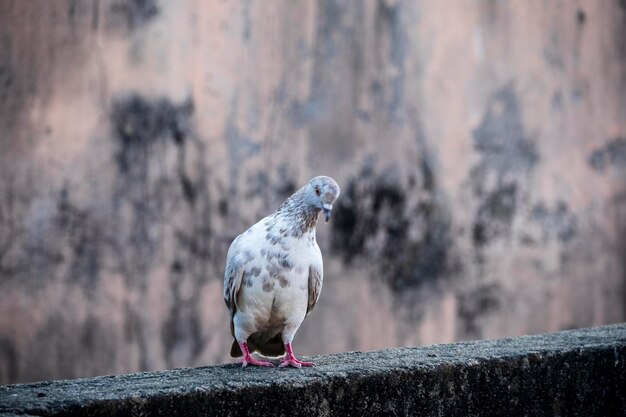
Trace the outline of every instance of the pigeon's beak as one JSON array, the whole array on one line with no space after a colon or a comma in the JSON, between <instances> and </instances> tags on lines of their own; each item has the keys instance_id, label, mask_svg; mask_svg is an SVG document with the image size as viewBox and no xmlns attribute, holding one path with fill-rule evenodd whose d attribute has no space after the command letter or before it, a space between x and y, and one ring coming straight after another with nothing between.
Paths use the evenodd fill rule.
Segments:
<instances>
[{"instance_id":1,"label":"pigeon's beak","mask_svg":"<svg viewBox=\"0 0 626 417\"><path fill-rule=\"evenodd\" d=\"M326 223L327 222L329 221L331 216L332 206L331 204L323 204L323 206L322 206L325 219Z\"/></svg>"}]
</instances>

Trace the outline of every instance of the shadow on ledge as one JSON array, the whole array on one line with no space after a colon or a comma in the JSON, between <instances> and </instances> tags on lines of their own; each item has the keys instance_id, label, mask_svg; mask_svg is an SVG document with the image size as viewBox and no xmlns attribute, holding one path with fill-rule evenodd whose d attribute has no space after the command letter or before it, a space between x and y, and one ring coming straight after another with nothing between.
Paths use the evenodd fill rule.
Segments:
<instances>
[{"instance_id":1,"label":"shadow on ledge","mask_svg":"<svg viewBox=\"0 0 626 417\"><path fill-rule=\"evenodd\" d=\"M342 415L438 416L445 415L470 416L626 416L626 323L595 328L508 339L387 350L363 353L355 352L310 358L319 363L316 368L291 369L242 368L238 364L72 380L0 386L0 416L19 415L54 416L128 416L141 415L184 416L227 415L319 416Z\"/></svg>"}]
</instances>

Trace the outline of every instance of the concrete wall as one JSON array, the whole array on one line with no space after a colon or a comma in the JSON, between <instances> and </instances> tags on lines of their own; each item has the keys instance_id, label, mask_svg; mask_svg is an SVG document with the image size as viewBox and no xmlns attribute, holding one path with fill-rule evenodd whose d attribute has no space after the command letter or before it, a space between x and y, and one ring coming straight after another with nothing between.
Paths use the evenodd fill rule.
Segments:
<instances>
[{"instance_id":1,"label":"concrete wall","mask_svg":"<svg viewBox=\"0 0 626 417\"><path fill-rule=\"evenodd\" d=\"M624 416L626 408L626 324L504 340L485 341L418 348L405 348L364 353L358 352L315 357L319 367L296 369L242 368L238 365L230 365L68 381L56 381L0 387L0 416L27 415L64 416L250 416L268 415L285 416L456 416L562 416L601 417Z\"/></svg>"},{"instance_id":2,"label":"concrete wall","mask_svg":"<svg viewBox=\"0 0 626 417\"><path fill-rule=\"evenodd\" d=\"M315 174L333 175L343 188L333 222L319 227L318 238L325 257L325 281L320 303L296 337L295 353L316 354L524 334L626 320L626 8L623 1L363 1L218 1L98 0L0 1L0 383L202 365L226 361L230 337L221 292L225 252L231 240Z\"/></svg>"}]
</instances>

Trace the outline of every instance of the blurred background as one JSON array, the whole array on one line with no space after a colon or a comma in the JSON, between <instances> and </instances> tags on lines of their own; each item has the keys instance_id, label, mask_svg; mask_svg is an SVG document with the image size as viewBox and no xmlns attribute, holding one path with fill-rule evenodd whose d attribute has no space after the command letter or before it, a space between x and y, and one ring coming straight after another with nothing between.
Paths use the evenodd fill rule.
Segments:
<instances>
[{"instance_id":1,"label":"blurred background","mask_svg":"<svg viewBox=\"0 0 626 417\"><path fill-rule=\"evenodd\" d=\"M317 235L325 260L325 280L320 302L296 335L294 348L303 355L503 337L619 322L626 320L626 4L623 0L473 1L221 0L0 0L0 384L213 364L227 361L231 339L222 290L226 250L234 237L275 208L314 175L331 175L343 188L330 223L319 223Z\"/></svg>"}]
</instances>

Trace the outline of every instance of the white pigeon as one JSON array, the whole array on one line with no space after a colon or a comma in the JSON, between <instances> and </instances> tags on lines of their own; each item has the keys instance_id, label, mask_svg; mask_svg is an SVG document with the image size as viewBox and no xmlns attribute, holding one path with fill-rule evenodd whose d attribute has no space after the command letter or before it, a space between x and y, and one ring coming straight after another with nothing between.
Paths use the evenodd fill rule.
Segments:
<instances>
[{"instance_id":1,"label":"white pigeon","mask_svg":"<svg viewBox=\"0 0 626 417\"><path fill-rule=\"evenodd\" d=\"M224 298L230 314L231 333L235 339L230 352L232 357L243 357L242 365L274 366L271 362L254 359L249 354L256 352L267 357L285 356L280 363L281 367L315 366L310 362L299 361L294 355L291 345L294 336L304 319L315 306L321 291L323 276L323 260L315 235L318 216L322 211L327 222L330 218L332 207L340 192L339 186L331 177L317 176L292 195L271 215L266 217L235 238L228 250L224 280Z\"/></svg>"}]
</instances>

